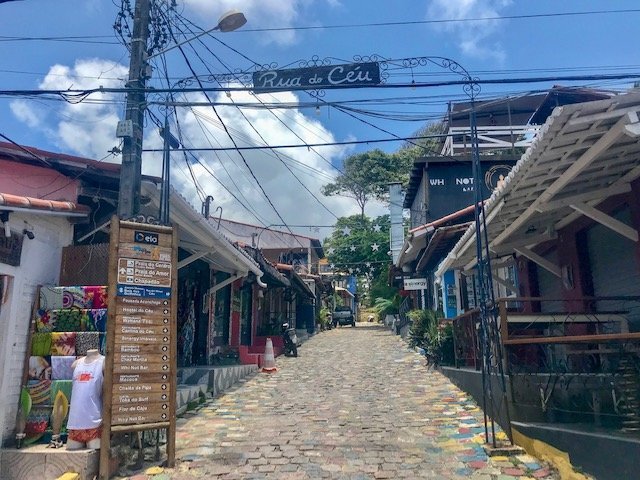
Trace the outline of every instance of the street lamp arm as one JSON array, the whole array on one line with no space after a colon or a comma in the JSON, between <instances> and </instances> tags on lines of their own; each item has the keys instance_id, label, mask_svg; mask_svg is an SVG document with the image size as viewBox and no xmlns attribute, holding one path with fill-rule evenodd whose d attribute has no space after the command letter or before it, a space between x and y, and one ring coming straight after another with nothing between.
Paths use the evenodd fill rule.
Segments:
<instances>
[{"instance_id":1,"label":"street lamp arm","mask_svg":"<svg viewBox=\"0 0 640 480\"><path fill-rule=\"evenodd\" d=\"M148 60L172 50L192 41L197 39L214 31L220 31L224 33L236 30L246 24L247 20L243 13L235 10L231 10L222 15L216 26L200 33L188 39L182 41L160 51L148 56L147 59Z\"/></svg>"}]
</instances>

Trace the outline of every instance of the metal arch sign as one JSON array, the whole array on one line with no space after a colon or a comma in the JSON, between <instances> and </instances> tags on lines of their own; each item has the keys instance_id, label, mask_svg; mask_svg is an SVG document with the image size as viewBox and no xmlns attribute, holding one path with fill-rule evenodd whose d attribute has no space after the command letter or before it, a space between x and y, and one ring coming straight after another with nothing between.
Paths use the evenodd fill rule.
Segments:
<instances>
[{"instance_id":1,"label":"metal arch sign","mask_svg":"<svg viewBox=\"0 0 640 480\"><path fill-rule=\"evenodd\" d=\"M368 62L366 63L346 64L295 69L271 70L253 72L253 90L257 93L280 91L305 90L332 88L342 88L358 86L371 86L381 84L379 62Z\"/></svg>"}]
</instances>

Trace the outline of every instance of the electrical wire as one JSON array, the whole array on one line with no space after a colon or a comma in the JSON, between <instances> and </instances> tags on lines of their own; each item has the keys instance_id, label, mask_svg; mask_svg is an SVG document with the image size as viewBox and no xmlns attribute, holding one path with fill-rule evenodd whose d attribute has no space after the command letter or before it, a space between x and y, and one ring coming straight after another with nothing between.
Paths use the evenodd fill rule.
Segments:
<instances>
[{"instance_id":1,"label":"electrical wire","mask_svg":"<svg viewBox=\"0 0 640 480\"><path fill-rule=\"evenodd\" d=\"M302 181L283 160L272 147L271 150L276 157L296 180L309 194L313 199L330 214L337 219L339 217L327 207ZM266 144L268 143L264 137L242 111L238 110L239 112L247 123L258 136L262 142ZM305 141L287 125L278 116L271 112L274 117L300 140ZM219 57L214 54L208 47L207 49L231 74L231 69L221 61ZM205 66L208 69L205 63L200 56L194 49L195 54ZM191 31L190 33L195 33Z\"/></svg>"}]
</instances>

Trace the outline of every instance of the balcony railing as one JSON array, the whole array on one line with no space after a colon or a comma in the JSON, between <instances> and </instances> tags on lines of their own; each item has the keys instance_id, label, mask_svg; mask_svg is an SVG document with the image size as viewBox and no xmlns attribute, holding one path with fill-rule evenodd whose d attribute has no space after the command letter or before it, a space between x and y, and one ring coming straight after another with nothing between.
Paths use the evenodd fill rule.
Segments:
<instances>
[{"instance_id":1,"label":"balcony railing","mask_svg":"<svg viewBox=\"0 0 640 480\"><path fill-rule=\"evenodd\" d=\"M510 377L512 402L515 407L533 408L556 421L571 422L589 422L610 426L631 432L640 432L640 297L588 297L570 300L533 297L500 299L498 303L498 318L504 371ZM480 324L479 313L475 310L453 319L454 331L456 366L479 369L478 333Z\"/></svg>"}]
</instances>

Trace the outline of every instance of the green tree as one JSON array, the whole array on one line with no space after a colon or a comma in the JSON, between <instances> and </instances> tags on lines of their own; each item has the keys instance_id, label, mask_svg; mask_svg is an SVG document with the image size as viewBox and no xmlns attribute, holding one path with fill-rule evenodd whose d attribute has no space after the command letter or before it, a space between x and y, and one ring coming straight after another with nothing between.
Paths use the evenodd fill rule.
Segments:
<instances>
[{"instance_id":1,"label":"green tree","mask_svg":"<svg viewBox=\"0 0 640 480\"><path fill-rule=\"evenodd\" d=\"M395 154L397 156L402 158L401 162L405 162L410 161L412 166L414 159L426 156L435 156L439 155L444 145L445 138L436 136L446 133L446 125L442 122L438 122L424 125L411 136L416 137L432 137L415 140L409 142L405 142Z\"/></svg>"},{"instance_id":2,"label":"green tree","mask_svg":"<svg viewBox=\"0 0 640 480\"><path fill-rule=\"evenodd\" d=\"M330 264L334 265L334 271L343 272L347 275L368 276L368 285L378 285L386 281L391 258L388 254L389 248L389 233L390 223L388 214L371 220L368 216L354 215L347 217L342 217L337 220L335 229L332 235L324 241L323 248ZM369 293L368 298L372 298Z\"/></svg>"},{"instance_id":3,"label":"green tree","mask_svg":"<svg viewBox=\"0 0 640 480\"><path fill-rule=\"evenodd\" d=\"M366 204L373 199L384 201L388 200L388 183L393 182L407 183L413 160L406 156L401 156L386 153L378 149L366 152L352 155L344 159L344 172L337 177L335 182L327 184L323 187L322 192L325 196L339 195L354 199L361 210L361 216L364 217Z\"/></svg>"}]
</instances>

